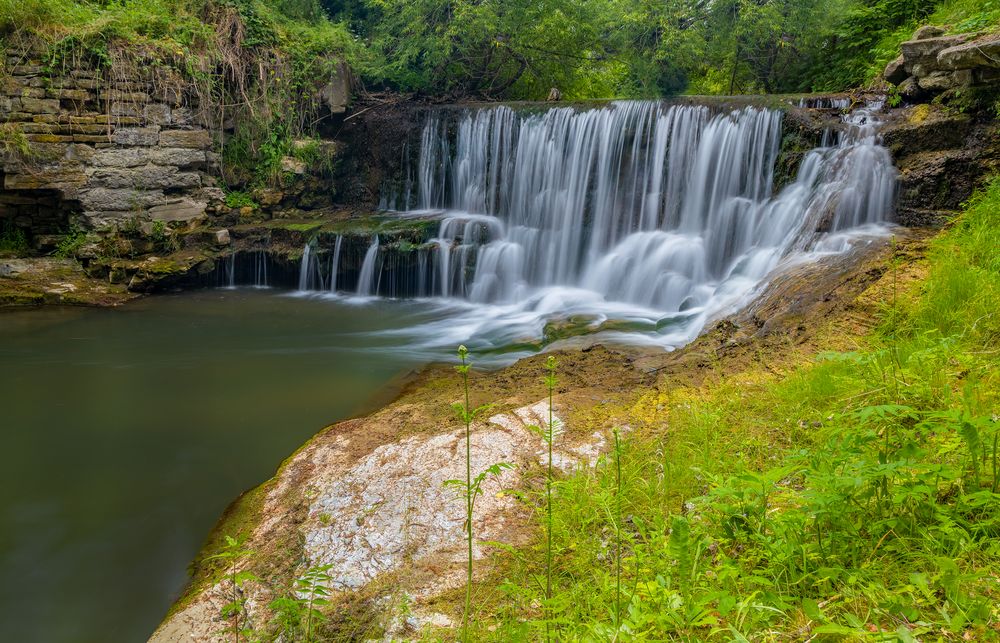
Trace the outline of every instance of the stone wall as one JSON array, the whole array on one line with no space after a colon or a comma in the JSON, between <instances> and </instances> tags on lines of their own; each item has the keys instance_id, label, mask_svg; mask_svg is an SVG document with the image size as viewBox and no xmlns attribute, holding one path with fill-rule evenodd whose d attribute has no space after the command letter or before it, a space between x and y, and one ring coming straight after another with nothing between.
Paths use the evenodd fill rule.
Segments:
<instances>
[{"instance_id":1,"label":"stone wall","mask_svg":"<svg viewBox=\"0 0 1000 643\"><path fill-rule=\"evenodd\" d=\"M26 140L31 153L8 152L2 160L0 200L0 218L13 219L16 225L37 234L59 233L72 223L88 228L103 229L122 219L140 214L149 219L167 221L189 220L201 216L223 195L214 178L219 158L212 151L214 134L206 127L191 88L169 73L152 67L128 79L114 80L96 70L84 67L55 72L45 67L38 52L7 51L6 72L0 79L0 121L7 123L5 137Z\"/></svg>"}]
</instances>

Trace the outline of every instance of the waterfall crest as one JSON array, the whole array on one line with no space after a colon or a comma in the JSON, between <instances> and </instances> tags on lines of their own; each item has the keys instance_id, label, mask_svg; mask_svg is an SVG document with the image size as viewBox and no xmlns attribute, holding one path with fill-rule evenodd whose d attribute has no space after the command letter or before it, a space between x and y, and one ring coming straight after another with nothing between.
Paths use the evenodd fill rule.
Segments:
<instances>
[{"instance_id":1,"label":"waterfall crest","mask_svg":"<svg viewBox=\"0 0 1000 643\"><path fill-rule=\"evenodd\" d=\"M540 288L558 286L591 289L605 299L644 306L667 312L704 306L734 283L756 283L792 252L810 250L822 235L884 221L891 214L897 177L888 151L879 144L873 111L865 109L846 117L847 130L805 156L797 179L775 194L774 173L782 137L782 112L750 107L716 115L705 106L669 106L658 102L626 101L583 112L564 107L526 116L506 106L431 116L422 134L414 213L440 212L439 232L427 254L431 278L423 295L467 298L480 303L514 303Z\"/></svg>"},{"instance_id":2,"label":"waterfall crest","mask_svg":"<svg viewBox=\"0 0 1000 643\"><path fill-rule=\"evenodd\" d=\"M677 347L695 338L709 320L747 304L779 266L820 253L842 252L865 239L884 234L895 200L897 172L878 135L877 104L843 115L843 127L828 131L819 147L803 154L797 177L776 190L776 174L783 136L783 112L752 107L720 112L704 106L621 100L595 109L555 108L541 112L505 107L432 111L422 132L418 163L399 195L383 195L383 203L404 203L404 209L388 216L437 221L422 243L409 246L405 261L396 243L372 235L359 267L343 268L339 236L326 282L312 247L304 249L299 289L328 288L366 298L381 295L432 298L443 317L408 331L414 345L447 346L477 338L494 347L523 343L547 335L547 325L557 320L587 320L594 332L612 319L646 331L627 339Z\"/></svg>"}]
</instances>

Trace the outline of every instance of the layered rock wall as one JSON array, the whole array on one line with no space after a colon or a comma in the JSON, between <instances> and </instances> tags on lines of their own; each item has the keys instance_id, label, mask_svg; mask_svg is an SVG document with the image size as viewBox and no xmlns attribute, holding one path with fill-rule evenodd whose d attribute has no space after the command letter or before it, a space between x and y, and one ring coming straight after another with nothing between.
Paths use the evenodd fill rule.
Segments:
<instances>
[{"instance_id":1,"label":"layered rock wall","mask_svg":"<svg viewBox=\"0 0 1000 643\"><path fill-rule=\"evenodd\" d=\"M64 231L72 223L99 229L137 214L161 221L189 220L203 215L222 195L213 177L218 168L218 156L212 152L213 138L192 86L161 68L139 69L134 77L118 80L85 65L55 71L45 65L40 52L6 51L6 73L0 79L0 116L8 143L1 167L0 216L35 234L51 234Z\"/></svg>"}]
</instances>

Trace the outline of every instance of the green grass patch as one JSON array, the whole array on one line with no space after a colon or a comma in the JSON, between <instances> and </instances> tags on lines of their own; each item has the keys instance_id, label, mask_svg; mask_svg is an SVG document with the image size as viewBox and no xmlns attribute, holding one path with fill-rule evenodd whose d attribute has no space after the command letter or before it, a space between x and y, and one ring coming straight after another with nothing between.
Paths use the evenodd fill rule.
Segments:
<instances>
[{"instance_id":1,"label":"green grass patch","mask_svg":"<svg viewBox=\"0 0 1000 643\"><path fill-rule=\"evenodd\" d=\"M762 367L697 388L679 388L667 380L611 414L627 429L618 455L557 482L552 517L554 561L552 600L545 601L546 515L539 510L539 537L533 547L501 553L501 577L492 579L481 620L480 640L544 640L547 626L558 641L750 640L997 640L1000 636L1000 478L998 456L1000 437L1000 321L994 305L1000 295L1000 178L972 200L953 226L931 245L929 277L914 290L897 287L895 267L887 272L881 323L857 352L824 354L788 374L774 374ZM615 607L622 592L620 623Z\"/></svg>"}]
</instances>

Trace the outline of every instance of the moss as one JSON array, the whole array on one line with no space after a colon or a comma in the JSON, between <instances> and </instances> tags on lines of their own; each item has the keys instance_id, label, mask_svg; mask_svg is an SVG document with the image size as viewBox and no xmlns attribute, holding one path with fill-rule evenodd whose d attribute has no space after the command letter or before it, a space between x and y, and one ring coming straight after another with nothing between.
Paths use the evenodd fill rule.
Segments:
<instances>
[{"instance_id":1,"label":"moss","mask_svg":"<svg viewBox=\"0 0 1000 643\"><path fill-rule=\"evenodd\" d=\"M932 112L932 107L928 104L922 104L915 107L912 112L909 119L910 123L915 124L920 124L926 121L930 116Z\"/></svg>"},{"instance_id":2,"label":"moss","mask_svg":"<svg viewBox=\"0 0 1000 643\"><path fill-rule=\"evenodd\" d=\"M306 233L318 231L319 229L323 227L323 223L319 222L308 222L306 223L286 223L278 224L278 227L293 231Z\"/></svg>"}]
</instances>

